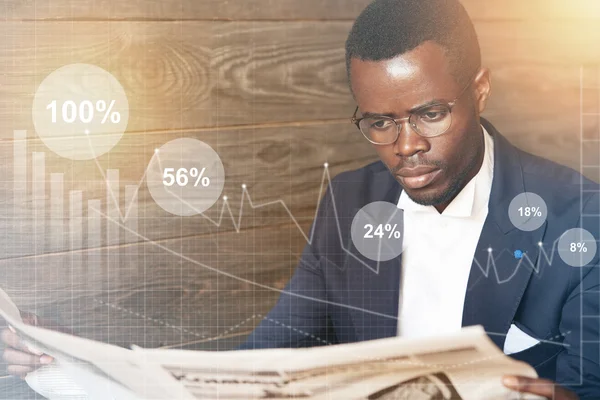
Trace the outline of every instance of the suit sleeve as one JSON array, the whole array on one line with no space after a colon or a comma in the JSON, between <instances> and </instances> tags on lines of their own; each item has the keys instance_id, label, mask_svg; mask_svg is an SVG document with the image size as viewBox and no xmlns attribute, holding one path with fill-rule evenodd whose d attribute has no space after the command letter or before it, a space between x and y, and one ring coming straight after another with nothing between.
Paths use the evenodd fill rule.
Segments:
<instances>
[{"instance_id":1,"label":"suit sleeve","mask_svg":"<svg viewBox=\"0 0 600 400\"><path fill-rule=\"evenodd\" d=\"M600 399L600 291L599 257L597 253L591 263L582 268L573 267L571 274L572 280L578 283L567 298L562 310L560 330L564 337L565 350L558 355L557 361L556 382L577 393L581 399ZM582 212L585 216L580 219L580 226L593 234L597 242L599 238L599 226L600 204L598 196L593 196L587 203Z\"/></svg>"},{"instance_id":2,"label":"suit sleeve","mask_svg":"<svg viewBox=\"0 0 600 400\"><path fill-rule=\"evenodd\" d=\"M337 343L328 315L327 297L323 265L324 260L320 257L318 249L327 244L328 240L329 228L334 218L329 189L320 203L318 212L309 232L313 232L311 242L305 246L298 265L291 279L281 294L276 304L245 341L238 349L287 348L309 347Z\"/></svg>"}]
</instances>

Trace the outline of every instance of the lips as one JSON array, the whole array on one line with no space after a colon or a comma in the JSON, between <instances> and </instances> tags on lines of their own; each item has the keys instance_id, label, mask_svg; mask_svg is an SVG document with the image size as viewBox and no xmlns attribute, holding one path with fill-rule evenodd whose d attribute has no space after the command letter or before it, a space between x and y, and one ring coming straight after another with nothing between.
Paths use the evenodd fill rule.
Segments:
<instances>
[{"instance_id":1,"label":"lips","mask_svg":"<svg viewBox=\"0 0 600 400\"><path fill-rule=\"evenodd\" d=\"M441 169L435 167L425 166L421 166L413 168L403 168L399 170L397 174L399 179L401 183L404 188L413 189L418 189L423 188L431 183L437 176L441 171Z\"/></svg>"}]
</instances>

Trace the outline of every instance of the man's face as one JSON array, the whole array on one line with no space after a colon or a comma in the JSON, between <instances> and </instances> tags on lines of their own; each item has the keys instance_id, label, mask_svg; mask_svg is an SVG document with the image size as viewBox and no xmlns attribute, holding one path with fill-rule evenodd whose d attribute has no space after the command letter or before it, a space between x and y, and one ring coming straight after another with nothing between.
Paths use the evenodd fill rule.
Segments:
<instances>
[{"instance_id":1,"label":"man's face","mask_svg":"<svg viewBox=\"0 0 600 400\"><path fill-rule=\"evenodd\" d=\"M483 85L484 96L470 87L458 100L452 110L452 124L444 134L430 138L421 137L405 122L401 127L400 134L395 143L384 145L374 145L382 161L403 187L411 199L419 204L436 206L440 213L479 170L483 159L484 143L478 115L483 110L490 85ZM379 61L364 61L354 58L351 63L351 80L352 90L361 112L400 118L410 116L409 111L436 100L445 104L455 99L464 87L459 85L451 74L446 56L442 47L433 42L428 41L409 52L389 60ZM475 89L481 89L481 85L474 85Z\"/></svg>"}]
</instances>

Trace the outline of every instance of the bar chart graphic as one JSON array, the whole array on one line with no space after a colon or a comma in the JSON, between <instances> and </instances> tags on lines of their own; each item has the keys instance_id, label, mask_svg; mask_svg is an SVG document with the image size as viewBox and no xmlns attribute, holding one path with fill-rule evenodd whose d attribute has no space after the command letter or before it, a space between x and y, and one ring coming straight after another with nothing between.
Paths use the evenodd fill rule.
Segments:
<instances>
[{"instance_id":1,"label":"bar chart graphic","mask_svg":"<svg viewBox=\"0 0 600 400\"><path fill-rule=\"evenodd\" d=\"M80 250L97 248L134 242L137 238L135 234L138 228L138 194L140 185L124 185L124 202L121 201L121 188L118 169L108 169L102 174L106 184L106 195L102 198L86 198L83 190L67 190L64 173L47 173L45 152L33 151L29 156L27 145L27 132L23 130L14 130L13 135L14 142L13 155L13 195L14 215L32 221L33 229L29 252L34 255L51 253L70 252L73 266L82 263ZM119 252L111 252L107 262L114 265L119 264ZM108 222L109 218L119 221L126 227L123 234L118 224ZM31 214L23 216L23 210ZM30 202L30 207L21 207ZM108 218L104 218L103 212Z\"/></svg>"}]
</instances>

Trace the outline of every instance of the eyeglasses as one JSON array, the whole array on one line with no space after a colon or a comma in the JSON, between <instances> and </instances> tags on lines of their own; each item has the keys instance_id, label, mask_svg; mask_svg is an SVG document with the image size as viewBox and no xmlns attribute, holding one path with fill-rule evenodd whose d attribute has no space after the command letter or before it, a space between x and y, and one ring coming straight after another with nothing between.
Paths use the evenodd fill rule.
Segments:
<instances>
[{"instance_id":1,"label":"eyeglasses","mask_svg":"<svg viewBox=\"0 0 600 400\"><path fill-rule=\"evenodd\" d=\"M428 138L439 136L447 132L451 125L452 121L452 109L458 100L470 86L474 77L469 80L469 84L463 88L458 96L452 102L429 105L423 107L415 110L407 117L396 119L385 116L381 116L362 118L355 118L358 111L358 106L357 106L351 120L362 133L369 142L378 145L385 145L394 143L398 139L402 122L407 120L414 131L421 136Z\"/></svg>"}]
</instances>

